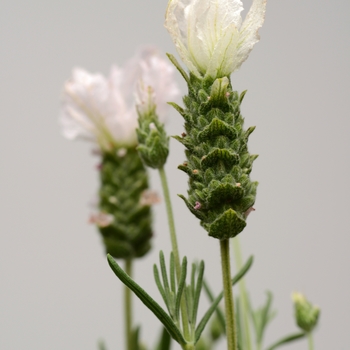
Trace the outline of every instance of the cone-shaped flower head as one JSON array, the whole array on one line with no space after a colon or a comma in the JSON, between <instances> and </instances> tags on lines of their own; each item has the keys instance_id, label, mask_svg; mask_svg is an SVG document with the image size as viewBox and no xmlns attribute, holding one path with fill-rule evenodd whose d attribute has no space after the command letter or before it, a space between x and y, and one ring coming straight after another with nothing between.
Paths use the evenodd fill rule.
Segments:
<instances>
[{"instance_id":1,"label":"cone-shaped flower head","mask_svg":"<svg viewBox=\"0 0 350 350\"><path fill-rule=\"evenodd\" d=\"M102 150L108 152L117 148L135 146L137 142L135 130L137 126L137 114L135 103L141 108L147 108L150 100L164 116L167 106L166 102L179 93L173 78L174 68L153 48L144 48L122 68L116 66L112 67L109 77L105 77L100 74L91 74L80 68L74 68L72 78L64 85L63 104L63 111L61 118L64 136L72 140L79 137L91 140L97 143ZM148 96L141 90L140 85L147 87L147 91L152 91L152 96Z\"/></svg>"},{"instance_id":2,"label":"cone-shaped flower head","mask_svg":"<svg viewBox=\"0 0 350 350\"><path fill-rule=\"evenodd\" d=\"M295 311L295 315L297 324L300 328L306 332L311 332L317 324L320 312L319 307L313 305L307 300L303 294L296 292L292 294L292 299L294 303Z\"/></svg>"},{"instance_id":3,"label":"cone-shaped flower head","mask_svg":"<svg viewBox=\"0 0 350 350\"><path fill-rule=\"evenodd\" d=\"M234 71L238 69L247 58L254 45L259 41L258 31L264 21L266 4L266 0L254 0L252 5L245 19L242 24L241 13L243 9L242 1L238 0L170 0L167 8L165 25L171 36L182 59L190 71L198 77L209 77L213 79L228 76Z\"/></svg>"}]
</instances>

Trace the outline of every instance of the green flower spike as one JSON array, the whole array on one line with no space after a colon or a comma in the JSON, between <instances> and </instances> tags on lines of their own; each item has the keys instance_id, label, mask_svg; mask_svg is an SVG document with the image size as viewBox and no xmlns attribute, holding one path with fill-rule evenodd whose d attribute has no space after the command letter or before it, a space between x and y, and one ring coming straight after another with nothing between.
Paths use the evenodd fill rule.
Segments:
<instances>
[{"instance_id":1,"label":"green flower spike","mask_svg":"<svg viewBox=\"0 0 350 350\"><path fill-rule=\"evenodd\" d=\"M148 188L148 176L145 168L134 146L129 148L121 148L114 153L103 153L100 173L100 177L99 210L109 219L104 222L96 222L103 239L106 248L106 252L117 258L129 259L145 255L151 248L150 240L152 236L152 222L151 211L152 197L149 193Z\"/></svg>"},{"instance_id":2,"label":"green flower spike","mask_svg":"<svg viewBox=\"0 0 350 350\"><path fill-rule=\"evenodd\" d=\"M221 240L234 237L240 233L246 225L246 218L251 211L255 202L257 183L251 181L249 175L252 169L252 165L257 156L249 154L247 143L250 134L254 131L255 127L251 127L244 131L243 126L244 120L240 112L240 105L246 92L240 95L232 89L229 77L225 77L214 80L202 79L191 74L189 78L173 57L169 55L170 59L178 68L188 83L189 93L183 100L186 108L182 108L174 103L172 104L185 120L185 132L180 136L174 137L186 147L185 153L188 159L182 164L178 168L188 174L189 178L188 198L180 195L191 212L197 217L210 236Z\"/></svg>"}]
</instances>

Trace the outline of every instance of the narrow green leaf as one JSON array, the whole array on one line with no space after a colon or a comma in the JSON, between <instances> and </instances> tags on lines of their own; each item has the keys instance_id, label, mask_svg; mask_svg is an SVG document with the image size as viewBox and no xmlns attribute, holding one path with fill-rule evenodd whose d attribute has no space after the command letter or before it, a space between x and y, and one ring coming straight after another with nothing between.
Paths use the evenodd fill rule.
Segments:
<instances>
[{"instance_id":1,"label":"narrow green leaf","mask_svg":"<svg viewBox=\"0 0 350 350\"><path fill-rule=\"evenodd\" d=\"M225 333L225 327L226 329L225 323L225 319L224 315L222 311L218 306L216 309L216 311L218 320L221 326L224 333ZM209 286L205 280L203 282L203 286L206 293L211 303L212 302L214 301L214 297L212 292Z\"/></svg>"},{"instance_id":2,"label":"narrow green leaf","mask_svg":"<svg viewBox=\"0 0 350 350\"><path fill-rule=\"evenodd\" d=\"M109 264L111 268L115 274L126 286L130 288L139 299L148 307L164 326L175 341L182 345L186 344L186 342L182 335L180 331L172 320L168 315L156 301L143 289L133 280L129 277L117 263L110 254L107 254L107 259Z\"/></svg>"},{"instance_id":3,"label":"narrow green leaf","mask_svg":"<svg viewBox=\"0 0 350 350\"><path fill-rule=\"evenodd\" d=\"M199 269L197 278L197 282L195 288L193 303L192 315L192 319L194 326L196 323L198 308L203 282L204 269L205 269L204 261L203 260L200 262Z\"/></svg>"},{"instance_id":4,"label":"narrow green leaf","mask_svg":"<svg viewBox=\"0 0 350 350\"><path fill-rule=\"evenodd\" d=\"M261 313L259 328L257 334L257 341L260 345L261 344L263 339L264 333L265 330L269 320L270 311L272 299L272 294L269 290L267 293L267 300L265 306L262 308Z\"/></svg>"},{"instance_id":5,"label":"narrow green leaf","mask_svg":"<svg viewBox=\"0 0 350 350\"><path fill-rule=\"evenodd\" d=\"M163 328L158 345L157 344L156 350L170 350L171 344L171 338L169 334L165 328Z\"/></svg>"},{"instance_id":6,"label":"narrow green leaf","mask_svg":"<svg viewBox=\"0 0 350 350\"><path fill-rule=\"evenodd\" d=\"M273 350L277 348L282 345L284 345L293 341L298 340L305 337L306 335L306 333L297 333L285 337L275 343L266 349L267 350Z\"/></svg>"},{"instance_id":7,"label":"narrow green leaf","mask_svg":"<svg viewBox=\"0 0 350 350\"><path fill-rule=\"evenodd\" d=\"M195 291L195 282L196 268L196 264L193 263L192 265L191 278L190 290L191 292L192 300L194 299Z\"/></svg>"},{"instance_id":8,"label":"narrow green leaf","mask_svg":"<svg viewBox=\"0 0 350 350\"><path fill-rule=\"evenodd\" d=\"M174 256L173 252L171 252L170 257L170 274L171 290L174 294L175 296L176 294L176 284L175 271L175 267Z\"/></svg>"},{"instance_id":9,"label":"narrow green leaf","mask_svg":"<svg viewBox=\"0 0 350 350\"><path fill-rule=\"evenodd\" d=\"M140 327L138 326L132 330L131 339L131 349L134 350L140 350L139 341L139 337Z\"/></svg>"},{"instance_id":10,"label":"narrow green leaf","mask_svg":"<svg viewBox=\"0 0 350 350\"><path fill-rule=\"evenodd\" d=\"M164 289L167 297L168 300L170 296L170 291L168 279L166 267L163 251L160 251L159 254L160 265L162 277Z\"/></svg>"},{"instance_id":11,"label":"narrow green leaf","mask_svg":"<svg viewBox=\"0 0 350 350\"><path fill-rule=\"evenodd\" d=\"M196 343L199 339L208 321L223 297L223 292L221 292L207 311L204 315L197 327L195 333L196 337L194 338ZM234 277L232 280L232 285L233 285L239 281L247 272L251 266L253 262L253 256L251 256L246 263L241 269Z\"/></svg>"},{"instance_id":12,"label":"narrow green leaf","mask_svg":"<svg viewBox=\"0 0 350 350\"><path fill-rule=\"evenodd\" d=\"M184 291L186 294L186 302L188 313L188 319L190 324L194 324L191 322L193 321L192 319L193 301L193 295L191 290L191 286L185 286Z\"/></svg>"},{"instance_id":13,"label":"narrow green leaf","mask_svg":"<svg viewBox=\"0 0 350 350\"><path fill-rule=\"evenodd\" d=\"M245 349L245 338L243 332L244 332L244 328L242 322L242 312L241 301L239 297L236 298L235 307L236 311L235 309L236 322L237 326L236 325L237 333L237 340L239 345L239 349Z\"/></svg>"},{"instance_id":14,"label":"narrow green leaf","mask_svg":"<svg viewBox=\"0 0 350 350\"><path fill-rule=\"evenodd\" d=\"M176 59L172 54L167 53L167 55L170 60L174 65L189 85L190 85L190 79L186 72L183 69Z\"/></svg>"},{"instance_id":15,"label":"narrow green leaf","mask_svg":"<svg viewBox=\"0 0 350 350\"><path fill-rule=\"evenodd\" d=\"M165 293L164 289L161 283L159 273L158 267L154 263L153 269L155 281L159 291L164 301L164 302L168 309L169 310L168 302L167 297Z\"/></svg>"},{"instance_id":16,"label":"narrow green leaf","mask_svg":"<svg viewBox=\"0 0 350 350\"><path fill-rule=\"evenodd\" d=\"M176 319L179 320L179 316L181 300L182 295L184 290L187 273L187 259L185 256L183 259L179 284L176 296L175 309L175 311Z\"/></svg>"}]
</instances>

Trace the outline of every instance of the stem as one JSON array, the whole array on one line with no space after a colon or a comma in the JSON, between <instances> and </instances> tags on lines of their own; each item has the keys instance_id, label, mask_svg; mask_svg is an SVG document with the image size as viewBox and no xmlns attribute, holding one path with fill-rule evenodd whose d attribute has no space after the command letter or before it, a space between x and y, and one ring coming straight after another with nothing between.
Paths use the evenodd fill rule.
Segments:
<instances>
[{"instance_id":1,"label":"stem","mask_svg":"<svg viewBox=\"0 0 350 350\"><path fill-rule=\"evenodd\" d=\"M222 270L223 282L225 305L226 327L227 345L227 350L237 350L237 335L235 322L235 318L234 303L233 294L231 282L230 255L229 246L229 239L220 240Z\"/></svg>"},{"instance_id":2,"label":"stem","mask_svg":"<svg viewBox=\"0 0 350 350\"><path fill-rule=\"evenodd\" d=\"M127 350L132 350L132 293L130 289L125 285L124 288L124 299L125 305L124 304L125 325L126 347ZM125 271L131 278L132 276L132 259L126 259L125 262Z\"/></svg>"},{"instance_id":3,"label":"stem","mask_svg":"<svg viewBox=\"0 0 350 350\"><path fill-rule=\"evenodd\" d=\"M247 350L252 350L251 337L249 319L248 317L249 313L248 297L246 288L245 279L241 278L238 284L240 293L240 299L242 302L242 309L244 328L245 341ZM238 236L233 239L233 244L234 254L236 265L238 272L242 268L243 262L240 244ZM258 347L261 348L261 344L258 344Z\"/></svg>"},{"instance_id":4,"label":"stem","mask_svg":"<svg viewBox=\"0 0 350 350\"><path fill-rule=\"evenodd\" d=\"M172 249L174 256L176 274L178 283L180 281L181 271L180 257L179 254L176 234L173 213L170 197L168 185L166 175L163 167L159 168L159 173L162 185L166 207L170 234ZM181 300L181 312L184 338L189 341L190 337L190 333L188 323L189 325L188 319L186 303L186 293L184 293Z\"/></svg>"},{"instance_id":5,"label":"stem","mask_svg":"<svg viewBox=\"0 0 350 350\"><path fill-rule=\"evenodd\" d=\"M308 332L308 340L309 350L314 350L314 346L312 332Z\"/></svg>"}]
</instances>

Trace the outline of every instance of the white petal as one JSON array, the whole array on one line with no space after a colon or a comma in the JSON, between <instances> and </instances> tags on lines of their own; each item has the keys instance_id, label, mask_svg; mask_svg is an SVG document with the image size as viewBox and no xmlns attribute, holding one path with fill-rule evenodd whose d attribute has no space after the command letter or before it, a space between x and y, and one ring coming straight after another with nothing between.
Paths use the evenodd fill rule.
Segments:
<instances>
[{"instance_id":1,"label":"white petal","mask_svg":"<svg viewBox=\"0 0 350 350\"><path fill-rule=\"evenodd\" d=\"M169 109L167 102L176 99L180 93L174 78L175 69L174 68L167 59L163 58L155 48L149 47L141 51L139 63L140 69L140 74L136 92L136 102L141 108L152 109L155 105L157 109L157 113L162 120Z\"/></svg>"},{"instance_id":2,"label":"white petal","mask_svg":"<svg viewBox=\"0 0 350 350\"><path fill-rule=\"evenodd\" d=\"M187 19L185 15L185 10L187 6L191 3L191 0L170 0L167 8L166 15L165 26L169 32L180 56L183 61L191 72L197 76L201 76L197 68L193 62L192 62L190 53L188 49L188 33L195 30L195 28L191 27L191 23L187 24Z\"/></svg>"},{"instance_id":3,"label":"white petal","mask_svg":"<svg viewBox=\"0 0 350 350\"><path fill-rule=\"evenodd\" d=\"M253 47L260 39L258 31L262 26L265 18L266 4L267 0L254 0L252 5L244 21L240 30L240 40L236 56L236 65L235 69L238 69L242 63L246 60Z\"/></svg>"}]
</instances>

